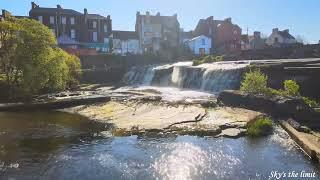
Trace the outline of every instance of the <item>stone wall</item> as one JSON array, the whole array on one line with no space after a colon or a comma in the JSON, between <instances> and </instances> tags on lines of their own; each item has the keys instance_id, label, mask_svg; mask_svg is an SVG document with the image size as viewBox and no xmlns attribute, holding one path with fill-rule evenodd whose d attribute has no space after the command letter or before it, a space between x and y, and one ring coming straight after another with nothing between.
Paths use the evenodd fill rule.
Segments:
<instances>
[{"instance_id":1,"label":"stone wall","mask_svg":"<svg viewBox=\"0 0 320 180\"><path fill-rule=\"evenodd\" d=\"M170 63L170 60L164 59L154 55L130 55L126 56L116 55L98 55L80 56L81 63L83 71L83 74L81 82L84 83L116 83L120 81L127 70L133 66L141 66L155 64L159 64Z\"/></svg>"},{"instance_id":2,"label":"stone wall","mask_svg":"<svg viewBox=\"0 0 320 180\"><path fill-rule=\"evenodd\" d=\"M248 60L255 59L253 60L266 59L276 59L305 58L313 58L320 57L320 44L304 45L298 44L294 44L296 45L291 45L287 47L277 48L268 48L256 50L245 50L241 51L240 55L238 55L237 59L240 60Z\"/></svg>"}]
</instances>

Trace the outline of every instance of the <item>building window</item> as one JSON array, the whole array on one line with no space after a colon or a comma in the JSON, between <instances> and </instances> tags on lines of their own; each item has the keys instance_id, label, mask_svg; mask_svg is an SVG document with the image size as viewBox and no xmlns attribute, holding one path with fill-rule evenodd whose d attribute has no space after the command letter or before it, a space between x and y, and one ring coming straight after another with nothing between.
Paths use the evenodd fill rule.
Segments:
<instances>
[{"instance_id":1,"label":"building window","mask_svg":"<svg viewBox=\"0 0 320 180\"><path fill-rule=\"evenodd\" d=\"M97 22L95 21L92 22L92 27L95 28L97 28Z\"/></svg>"},{"instance_id":2,"label":"building window","mask_svg":"<svg viewBox=\"0 0 320 180\"><path fill-rule=\"evenodd\" d=\"M54 16L50 16L50 24L55 24L55 20Z\"/></svg>"},{"instance_id":3,"label":"building window","mask_svg":"<svg viewBox=\"0 0 320 180\"><path fill-rule=\"evenodd\" d=\"M202 45L206 45L205 40L206 39L201 39Z\"/></svg>"},{"instance_id":4,"label":"building window","mask_svg":"<svg viewBox=\"0 0 320 180\"><path fill-rule=\"evenodd\" d=\"M108 32L107 24L104 24L104 32Z\"/></svg>"},{"instance_id":5,"label":"building window","mask_svg":"<svg viewBox=\"0 0 320 180\"><path fill-rule=\"evenodd\" d=\"M104 43L109 43L109 38L104 38Z\"/></svg>"},{"instance_id":6,"label":"building window","mask_svg":"<svg viewBox=\"0 0 320 180\"><path fill-rule=\"evenodd\" d=\"M280 42L279 41L279 40L276 36L274 39L275 44L276 43Z\"/></svg>"},{"instance_id":7,"label":"building window","mask_svg":"<svg viewBox=\"0 0 320 180\"><path fill-rule=\"evenodd\" d=\"M61 22L61 23L65 25L66 23L66 18L67 17L63 16Z\"/></svg>"},{"instance_id":8,"label":"building window","mask_svg":"<svg viewBox=\"0 0 320 180\"><path fill-rule=\"evenodd\" d=\"M51 29L51 31L54 35L55 37L55 29Z\"/></svg>"},{"instance_id":9,"label":"building window","mask_svg":"<svg viewBox=\"0 0 320 180\"><path fill-rule=\"evenodd\" d=\"M43 16L38 16L38 21L42 23L43 23Z\"/></svg>"},{"instance_id":10,"label":"building window","mask_svg":"<svg viewBox=\"0 0 320 180\"><path fill-rule=\"evenodd\" d=\"M75 19L76 18L72 17L70 19L70 24L73 25L75 24Z\"/></svg>"},{"instance_id":11,"label":"building window","mask_svg":"<svg viewBox=\"0 0 320 180\"><path fill-rule=\"evenodd\" d=\"M97 42L98 38L97 36L97 32L93 32L92 35L93 39L92 37L93 42Z\"/></svg>"},{"instance_id":12,"label":"building window","mask_svg":"<svg viewBox=\"0 0 320 180\"><path fill-rule=\"evenodd\" d=\"M71 29L71 39L75 39L76 37L76 33L75 29Z\"/></svg>"}]
</instances>

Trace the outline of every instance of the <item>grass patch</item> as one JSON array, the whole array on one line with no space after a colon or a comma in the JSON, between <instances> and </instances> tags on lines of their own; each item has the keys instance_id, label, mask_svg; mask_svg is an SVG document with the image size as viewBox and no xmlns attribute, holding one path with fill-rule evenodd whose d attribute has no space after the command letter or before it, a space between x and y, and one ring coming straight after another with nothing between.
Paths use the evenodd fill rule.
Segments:
<instances>
[{"instance_id":1,"label":"grass patch","mask_svg":"<svg viewBox=\"0 0 320 180\"><path fill-rule=\"evenodd\" d=\"M220 56L214 55L207 55L209 56L205 56L200 58L193 61L193 66L197 66L201 64L208 63L210 63L222 61L226 58L225 57L224 55Z\"/></svg>"},{"instance_id":2,"label":"grass patch","mask_svg":"<svg viewBox=\"0 0 320 180\"><path fill-rule=\"evenodd\" d=\"M269 118L266 117L262 117L258 119L253 123L247 127L247 135L253 137L258 137L265 136L271 133L272 129L272 120Z\"/></svg>"}]
</instances>

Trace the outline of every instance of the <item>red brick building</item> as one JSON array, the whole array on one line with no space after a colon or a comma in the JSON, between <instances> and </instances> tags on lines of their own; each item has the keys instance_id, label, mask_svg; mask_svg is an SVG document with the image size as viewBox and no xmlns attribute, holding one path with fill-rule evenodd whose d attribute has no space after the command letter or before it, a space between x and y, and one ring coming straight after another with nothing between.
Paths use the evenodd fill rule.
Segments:
<instances>
[{"instance_id":1,"label":"red brick building","mask_svg":"<svg viewBox=\"0 0 320 180\"><path fill-rule=\"evenodd\" d=\"M196 36L204 35L211 38L212 40L212 46L213 52L210 53L212 53L216 52L221 53L233 53L241 51L241 35L242 31L240 27L237 25L232 23L231 17L224 20L214 20L213 16L211 16L206 19L200 19L193 33L195 37Z\"/></svg>"}]
</instances>

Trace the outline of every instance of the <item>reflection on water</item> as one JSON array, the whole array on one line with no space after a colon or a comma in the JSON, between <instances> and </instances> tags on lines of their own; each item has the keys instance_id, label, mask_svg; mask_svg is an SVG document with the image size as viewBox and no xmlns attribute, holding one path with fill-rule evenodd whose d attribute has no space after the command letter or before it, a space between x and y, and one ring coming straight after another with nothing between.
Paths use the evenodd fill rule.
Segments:
<instances>
[{"instance_id":1,"label":"reflection on water","mask_svg":"<svg viewBox=\"0 0 320 180\"><path fill-rule=\"evenodd\" d=\"M319 167L309 161L282 129L276 127L275 134L268 137L259 139L241 138L237 139L217 138L203 138L188 136L169 136L165 138L120 137L100 138L92 135L103 129L100 125L93 123L82 117L63 113L43 112L30 114L0 114L0 179L60 179L263 179L268 177L272 171L297 171L316 172L319 178Z\"/></svg>"}]
</instances>

